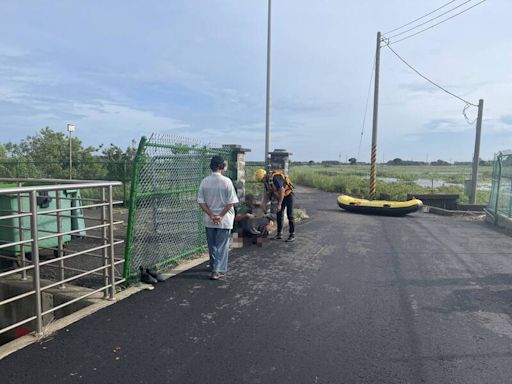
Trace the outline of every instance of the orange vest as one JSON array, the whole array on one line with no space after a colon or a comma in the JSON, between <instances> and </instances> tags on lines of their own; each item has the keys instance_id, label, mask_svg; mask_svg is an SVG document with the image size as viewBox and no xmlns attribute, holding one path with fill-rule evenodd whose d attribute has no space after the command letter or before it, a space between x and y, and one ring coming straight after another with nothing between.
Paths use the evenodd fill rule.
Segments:
<instances>
[{"instance_id":1,"label":"orange vest","mask_svg":"<svg viewBox=\"0 0 512 384\"><path fill-rule=\"evenodd\" d=\"M285 174L283 170L277 170L269 172L266 179L265 186L266 190L271 192L276 198L278 191L273 182L275 176L281 177L283 181L284 192L284 196L286 197L292 194L294 186L289 176Z\"/></svg>"}]
</instances>

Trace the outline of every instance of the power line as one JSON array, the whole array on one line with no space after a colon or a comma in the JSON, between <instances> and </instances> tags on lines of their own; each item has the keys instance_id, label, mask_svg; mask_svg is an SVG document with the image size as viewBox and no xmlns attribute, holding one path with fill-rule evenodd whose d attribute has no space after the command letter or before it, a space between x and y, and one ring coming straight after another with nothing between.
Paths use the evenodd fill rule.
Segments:
<instances>
[{"instance_id":1,"label":"power line","mask_svg":"<svg viewBox=\"0 0 512 384\"><path fill-rule=\"evenodd\" d=\"M430 83L443 91L448 94L458 99L466 104L471 106L478 107L478 105L474 104L451 92L446 89L428 78L417 70L404 59L394 50L391 48L389 44L386 44L387 47L405 64L412 70L421 77Z\"/></svg>"},{"instance_id":2,"label":"power line","mask_svg":"<svg viewBox=\"0 0 512 384\"><path fill-rule=\"evenodd\" d=\"M394 32L412 24L432 14L458 0L452 0L438 8L408 23L389 31L385 32L384 35Z\"/></svg>"},{"instance_id":3,"label":"power line","mask_svg":"<svg viewBox=\"0 0 512 384\"><path fill-rule=\"evenodd\" d=\"M366 105L364 114L362 128L361 132L359 146L358 145L357 159L358 157L359 159L362 142L367 114L370 95L373 78L375 71L375 60L374 58L373 63L373 64L368 90L366 102Z\"/></svg>"},{"instance_id":4,"label":"power line","mask_svg":"<svg viewBox=\"0 0 512 384\"><path fill-rule=\"evenodd\" d=\"M447 18L431 26L419 31L415 33L393 42L389 41L385 44L388 45L395 44L413 37L419 34L435 27L459 15L466 12L488 0L483 0L478 3L466 9Z\"/></svg>"},{"instance_id":5,"label":"power line","mask_svg":"<svg viewBox=\"0 0 512 384\"><path fill-rule=\"evenodd\" d=\"M393 35L388 37L388 39L392 39L393 38L404 34L429 23L432 21L437 19L451 12L456 9L457 9L470 2L474 0L468 0L464 2L455 7L452 8L447 11L440 14L426 21L406 30Z\"/></svg>"}]
</instances>

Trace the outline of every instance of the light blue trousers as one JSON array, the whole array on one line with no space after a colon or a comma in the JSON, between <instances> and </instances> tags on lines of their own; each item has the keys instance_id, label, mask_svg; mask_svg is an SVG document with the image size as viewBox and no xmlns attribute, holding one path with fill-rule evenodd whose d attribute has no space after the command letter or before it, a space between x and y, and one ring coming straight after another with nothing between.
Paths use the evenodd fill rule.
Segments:
<instances>
[{"instance_id":1,"label":"light blue trousers","mask_svg":"<svg viewBox=\"0 0 512 384\"><path fill-rule=\"evenodd\" d=\"M227 272L228 262L229 241L231 233L231 229L226 229L214 228L206 227L206 235L209 253L210 263L213 272L220 272L224 273Z\"/></svg>"}]
</instances>

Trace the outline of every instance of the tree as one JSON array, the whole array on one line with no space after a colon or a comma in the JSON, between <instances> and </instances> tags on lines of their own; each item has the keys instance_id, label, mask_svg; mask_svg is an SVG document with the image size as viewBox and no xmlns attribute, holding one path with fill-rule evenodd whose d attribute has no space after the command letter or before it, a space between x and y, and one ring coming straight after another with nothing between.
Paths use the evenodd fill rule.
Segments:
<instances>
[{"instance_id":1,"label":"tree","mask_svg":"<svg viewBox=\"0 0 512 384\"><path fill-rule=\"evenodd\" d=\"M438 161L432 162L431 161L431 165L435 166L439 166L450 165L450 163L440 159L436 160Z\"/></svg>"},{"instance_id":2,"label":"tree","mask_svg":"<svg viewBox=\"0 0 512 384\"><path fill-rule=\"evenodd\" d=\"M352 157L348 159L349 163L351 164L349 165L355 165L357 163L357 159L353 157Z\"/></svg>"},{"instance_id":3,"label":"tree","mask_svg":"<svg viewBox=\"0 0 512 384\"><path fill-rule=\"evenodd\" d=\"M64 178L69 177L69 138L63 133L54 131L47 126L34 136L28 136L18 144L12 143L7 143L5 147L10 158L17 163L17 167L16 176L25 177ZM84 148L78 136L71 139L73 167L73 178L81 178L88 179L103 178L105 172L97 161L93 154L97 149L91 146Z\"/></svg>"},{"instance_id":4,"label":"tree","mask_svg":"<svg viewBox=\"0 0 512 384\"><path fill-rule=\"evenodd\" d=\"M111 180L125 180L130 178L131 172L131 166L137 151L136 142L132 140L132 144L124 151L119 147L111 143L109 147L102 149L103 160L106 161L106 166L108 173L107 178Z\"/></svg>"},{"instance_id":5,"label":"tree","mask_svg":"<svg viewBox=\"0 0 512 384\"><path fill-rule=\"evenodd\" d=\"M392 165L401 165L403 164L403 160L400 158L396 158L387 162L389 163L387 164Z\"/></svg>"}]
</instances>

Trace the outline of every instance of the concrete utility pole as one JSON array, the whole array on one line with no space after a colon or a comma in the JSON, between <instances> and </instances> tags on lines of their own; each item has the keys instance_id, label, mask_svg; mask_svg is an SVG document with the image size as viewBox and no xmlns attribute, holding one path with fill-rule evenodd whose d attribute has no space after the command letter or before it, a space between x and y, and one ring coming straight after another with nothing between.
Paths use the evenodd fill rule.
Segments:
<instances>
[{"instance_id":1,"label":"concrete utility pole","mask_svg":"<svg viewBox=\"0 0 512 384\"><path fill-rule=\"evenodd\" d=\"M268 22L267 45L267 67L266 90L266 121L265 144L265 166L268 171L271 165L270 162L270 141L271 119L271 109L270 111L271 103L271 0L268 0Z\"/></svg>"},{"instance_id":2,"label":"concrete utility pole","mask_svg":"<svg viewBox=\"0 0 512 384\"><path fill-rule=\"evenodd\" d=\"M476 204L477 188L477 184L479 161L480 142L482 125L483 105L484 101L480 98L478 106L478 113L476 125L476 132L474 154L473 158L471 188L469 199L469 204Z\"/></svg>"},{"instance_id":3,"label":"concrete utility pole","mask_svg":"<svg viewBox=\"0 0 512 384\"><path fill-rule=\"evenodd\" d=\"M379 84L380 56L381 32L378 32L377 35L375 65L375 74L374 97L373 120L372 136L371 157L370 180L370 185L369 192L370 198L374 198L376 193L376 177L377 155L377 137L378 115Z\"/></svg>"}]
</instances>

